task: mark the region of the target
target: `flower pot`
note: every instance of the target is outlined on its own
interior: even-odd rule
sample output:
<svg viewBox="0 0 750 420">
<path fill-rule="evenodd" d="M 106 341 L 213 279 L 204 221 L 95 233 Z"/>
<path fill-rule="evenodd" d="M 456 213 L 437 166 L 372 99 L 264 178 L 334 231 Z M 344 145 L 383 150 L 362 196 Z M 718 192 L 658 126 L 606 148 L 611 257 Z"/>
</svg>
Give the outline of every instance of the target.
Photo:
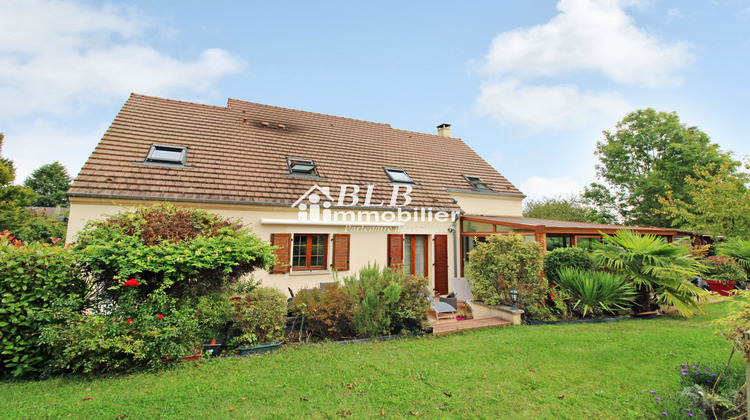
<svg viewBox="0 0 750 420">
<path fill-rule="evenodd" d="M 254 346 L 242 346 L 238 347 L 238 355 L 242 356 L 246 356 L 254 354 L 259 354 L 271 352 L 279 349 L 281 343 L 277 342 L 273 342 L 271 343 L 267 343 L 261 344 Z"/>
<path fill-rule="evenodd" d="M 736 281 L 720 281 L 707 279 L 703 279 L 709 286 L 712 291 L 722 296 L 729 296 L 734 288 Z"/>
<path fill-rule="evenodd" d="M 457 321 L 462 321 L 466 319 L 465 316 L 457 315 L 456 318 Z"/>
<path fill-rule="evenodd" d="M 210 357 L 217 357 L 221 354 L 222 350 L 222 344 L 217 344 L 216 345 L 215 340 L 211 340 L 215 343 L 211 344 L 204 344 L 203 348 L 203 352 L 209 356 Z"/>
</svg>

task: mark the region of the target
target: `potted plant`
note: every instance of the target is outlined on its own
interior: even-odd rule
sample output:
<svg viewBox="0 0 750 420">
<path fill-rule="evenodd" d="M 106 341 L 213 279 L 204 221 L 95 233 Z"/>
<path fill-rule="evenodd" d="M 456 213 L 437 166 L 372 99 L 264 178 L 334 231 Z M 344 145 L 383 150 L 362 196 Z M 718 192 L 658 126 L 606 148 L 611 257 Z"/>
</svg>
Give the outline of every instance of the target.
<svg viewBox="0 0 750 420">
<path fill-rule="evenodd" d="M 747 275 L 744 271 L 734 259 L 730 257 L 712 256 L 707 258 L 705 263 L 706 267 L 706 282 L 712 291 L 724 296 L 728 296 L 737 284 L 745 284 L 748 280 Z"/>
<path fill-rule="evenodd" d="M 264 353 L 278 349 L 285 330 L 287 307 L 286 296 L 278 289 L 271 287 L 258 287 L 239 299 L 232 299 L 232 317 L 237 327 L 243 334 L 231 340 L 231 344 L 236 347 L 238 355 Z"/>
<path fill-rule="evenodd" d="M 472 319 L 472 315 L 470 309 L 465 305 L 459 305 L 459 306 L 456 313 L 456 320 L 460 321 L 465 320 Z"/>
</svg>

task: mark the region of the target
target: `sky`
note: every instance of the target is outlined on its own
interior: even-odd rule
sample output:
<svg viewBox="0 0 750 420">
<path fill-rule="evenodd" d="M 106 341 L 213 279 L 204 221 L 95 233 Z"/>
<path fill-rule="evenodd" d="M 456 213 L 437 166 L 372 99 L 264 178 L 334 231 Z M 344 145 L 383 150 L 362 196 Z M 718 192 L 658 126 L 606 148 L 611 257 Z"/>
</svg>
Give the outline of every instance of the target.
<svg viewBox="0 0 750 420">
<path fill-rule="evenodd" d="M 1 154 L 15 162 L 19 184 L 39 166 L 59 160 L 75 177 L 131 92 L 226 107 L 228 98 L 389 124 L 394 128 L 434 134 L 439 123 L 452 123 L 452 136 L 463 140 L 531 199 L 567 196 L 596 180 L 594 146 L 629 112 L 649 107 L 678 114 L 684 124 L 700 128 L 725 150 L 735 151 L 737 159 L 750 154 L 747 127 L 750 99 L 750 0 L 631 0 L 423 1 L 230 1 L 162 0 L 158 1 L 0 0 L 0 132 L 6 134 Z"/>
</svg>

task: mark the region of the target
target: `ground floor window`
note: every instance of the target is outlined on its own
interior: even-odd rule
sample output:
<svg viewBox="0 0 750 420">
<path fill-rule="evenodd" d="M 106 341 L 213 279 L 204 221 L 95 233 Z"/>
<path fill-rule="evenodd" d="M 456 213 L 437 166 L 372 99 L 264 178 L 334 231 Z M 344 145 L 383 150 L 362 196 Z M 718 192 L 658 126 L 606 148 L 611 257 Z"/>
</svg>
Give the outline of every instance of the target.
<svg viewBox="0 0 750 420">
<path fill-rule="evenodd" d="M 427 276 L 427 236 L 423 235 L 405 235 L 404 250 L 404 266 L 406 271 L 412 275 L 423 276 Z"/>
<path fill-rule="evenodd" d="M 568 247 L 572 247 L 571 237 L 567 235 L 546 235 L 546 250 L 551 251 L 557 248 Z"/>
<path fill-rule="evenodd" d="M 578 237 L 576 241 L 577 243 L 577 247 L 584 249 L 588 251 L 593 251 L 594 247 L 593 243 L 602 243 L 602 237 Z"/>
<path fill-rule="evenodd" d="M 326 269 L 327 253 L 327 239 L 328 235 L 324 234 L 295 234 L 293 239 L 292 254 L 292 268 L 295 270 L 321 270 Z"/>
</svg>

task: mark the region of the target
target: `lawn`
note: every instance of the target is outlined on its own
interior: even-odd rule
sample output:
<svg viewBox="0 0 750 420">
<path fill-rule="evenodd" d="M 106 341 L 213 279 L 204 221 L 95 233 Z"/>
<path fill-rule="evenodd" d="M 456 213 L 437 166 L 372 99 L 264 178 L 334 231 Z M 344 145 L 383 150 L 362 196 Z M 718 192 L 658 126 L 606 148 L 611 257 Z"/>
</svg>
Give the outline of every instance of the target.
<svg viewBox="0 0 750 420">
<path fill-rule="evenodd" d="M 568 324 L 508 327 L 471 331 L 450 335 L 351 345 L 314 345 L 293 347 L 268 355 L 207 361 L 167 371 L 97 379 L 66 378 L 35 382 L 0 383 L 0 412 L 3 418 L 158 418 L 321 418 L 350 416 L 354 418 L 423 416 L 433 418 L 462 418 L 555 419 L 660 417 L 648 390 L 666 391 L 677 390 L 680 382 L 674 368 L 684 362 L 725 362 L 731 350 L 729 343 L 716 336 L 712 320 L 727 314 L 728 303 L 708 305 L 706 314 L 688 320 L 674 316 L 596 324 Z M 738 356 L 733 363 L 742 364 Z"/>
</svg>

